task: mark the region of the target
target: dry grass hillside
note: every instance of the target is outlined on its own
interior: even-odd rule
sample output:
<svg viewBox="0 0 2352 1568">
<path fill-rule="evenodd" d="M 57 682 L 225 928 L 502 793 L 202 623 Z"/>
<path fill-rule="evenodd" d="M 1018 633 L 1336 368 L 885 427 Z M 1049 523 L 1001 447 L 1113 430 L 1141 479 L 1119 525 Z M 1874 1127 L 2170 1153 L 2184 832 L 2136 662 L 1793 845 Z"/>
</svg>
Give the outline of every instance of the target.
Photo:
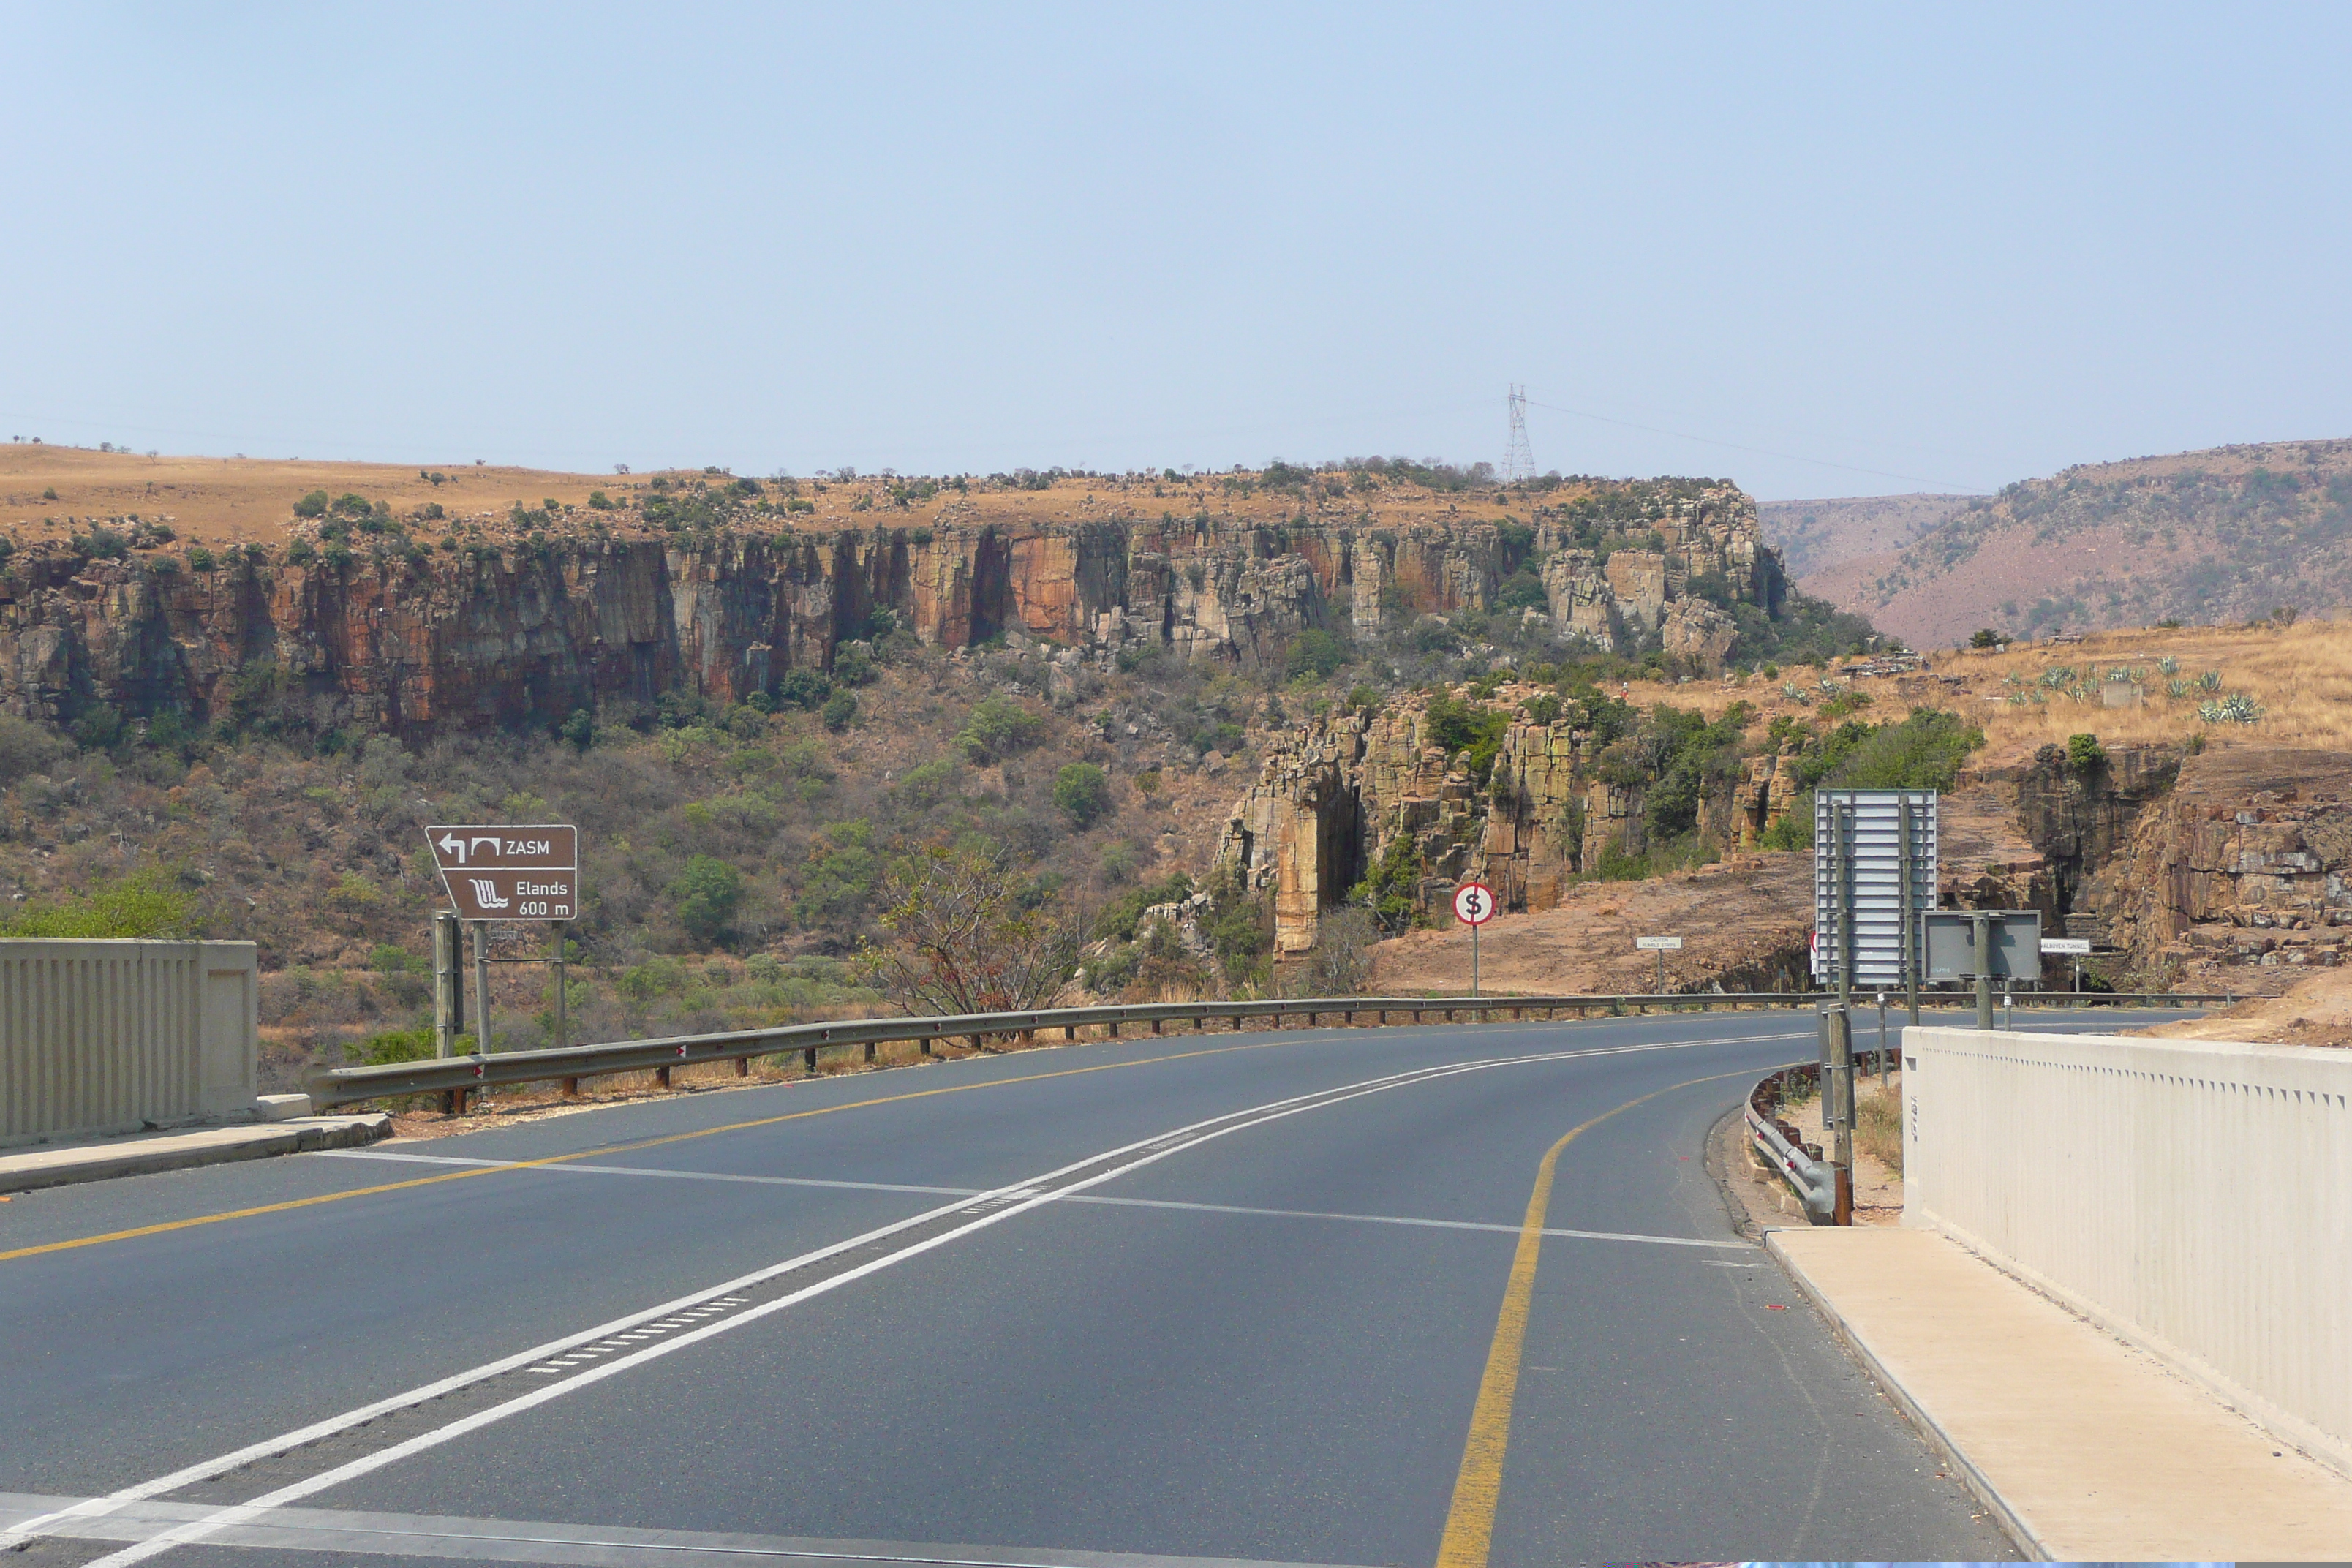
<svg viewBox="0 0 2352 1568">
<path fill-rule="evenodd" d="M 2077 643 L 2011 645 L 2007 652 L 1963 651 L 1937 656 L 1931 664 L 1937 672 L 1965 677 L 1969 714 L 1987 731 L 1989 757 L 2011 757 L 2085 731 L 2111 743 L 2180 742 L 2202 734 L 2207 744 L 2352 749 L 2352 622 L 2299 619 L 2289 626 L 2148 628 L 2089 635 Z M 2249 715 L 2250 722 L 2214 717 L 2223 712 Z M 2232 696 L 2248 699 L 2251 709 L 2231 707 Z"/>
<path fill-rule="evenodd" d="M 1900 495 L 1759 502 L 1759 522 L 1767 542 L 1780 550 L 1790 576 L 1801 580 L 1853 560 L 1897 551 L 1944 522 L 1979 497 L 1917 493 Z"/>
<path fill-rule="evenodd" d="M 2352 604 L 2352 440 L 2316 440 L 2242 446 L 2070 468 L 2049 479 L 2021 482 L 1967 506 L 1907 546 L 1814 570 L 1801 586 L 1918 647 L 1956 646 L 1980 626 L 2022 635 L 2147 625 L 2171 618 L 2203 624 L 2242 622 L 2285 605 L 2314 614 Z"/>
<path fill-rule="evenodd" d="M 293 505 L 313 490 L 384 502 L 400 517 L 436 504 L 451 518 L 495 534 L 521 509 L 554 535 L 574 531 L 600 514 L 591 500 L 600 492 L 619 504 L 610 521 L 625 529 L 634 510 L 625 503 L 720 469 L 592 475 L 462 462 L 406 466 L 347 462 L 157 456 L 14 441 L 0 447 L 0 526 L 20 544 L 69 537 L 78 525 L 137 518 L 165 521 L 181 541 L 209 545 L 284 540 L 298 523 Z M 816 531 L 867 527 L 880 517 L 934 521 L 951 505 L 961 522 L 1080 521 L 1118 512 L 1213 509 L 1220 514 L 1278 523 L 1307 510 L 1386 524 L 1492 514 L 1510 499 L 1496 484 L 1444 468 L 1392 466 L 1381 475 L 1307 476 L 1288 483 L 1278 471 L 1210 475 L 1019 473 L 943 480 L 888 475 L 824 475 L 770 485 L 780 519 Z M 1573 479 L 1557 487 L 1552 499 L 1569 500 L 1593 487 Z"/>
</svg>

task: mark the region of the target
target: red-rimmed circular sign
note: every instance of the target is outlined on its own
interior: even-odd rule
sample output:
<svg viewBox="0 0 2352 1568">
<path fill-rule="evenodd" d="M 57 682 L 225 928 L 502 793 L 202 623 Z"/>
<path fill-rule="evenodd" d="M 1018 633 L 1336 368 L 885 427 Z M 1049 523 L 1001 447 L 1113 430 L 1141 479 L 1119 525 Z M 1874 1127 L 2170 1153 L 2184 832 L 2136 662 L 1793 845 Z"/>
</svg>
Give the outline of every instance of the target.
<svg viewBox="0 0 2352 1568">
<path fill-rule="evenodd" d="M 1472 881 L 1459 885 L 1453 896 L 1453 910 L 1460 922 L 1475 927 L 1493 920 L 1497 909 L 1497 901 L 1492 890 L 1482 883 Z"/>
</svg>

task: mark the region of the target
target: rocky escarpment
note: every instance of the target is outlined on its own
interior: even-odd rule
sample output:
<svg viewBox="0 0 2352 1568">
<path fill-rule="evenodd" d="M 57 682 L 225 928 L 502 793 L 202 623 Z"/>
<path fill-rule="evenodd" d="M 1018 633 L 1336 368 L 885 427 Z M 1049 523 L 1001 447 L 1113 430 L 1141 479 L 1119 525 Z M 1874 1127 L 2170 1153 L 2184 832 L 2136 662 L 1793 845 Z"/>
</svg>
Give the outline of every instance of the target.
<svg viewBox="0 0 2352 1568">
<path fill-rule="evenodd" d="M 2176 788 L 2137 817 L 2111 859 L 2088 879 L 2079 905 L 2096 931 L 2147 978 L 2242 990 L 2284 984 L 2302 968 L 2343 963 L 2352 929 L 2352 765 L 2340 752 L 2267 748 L 2204 753 L 2183 763 Z"/>
<path fill-rule="evenodd" d="M 488 539 L 476 524 L 431 549 L 401 536 L 352 536 L 331 523 L 285 549 L 93 553 L 52 544 L 18 549 L 0 574 L 0 711 L 63 721 L 104 706 L 135 719 L 170 713 L 219 721 L 265 702 L 307 723 L 415 736 L 443 727 L 532 723 L 614 701 L 648 703 L 679 689 L 724 702 L 774 689 L 791 669 L 829 669 L 840 647 L 889 623 L 950 649 L 1016 629 L 1108 659 L 1137 647 L 1245 663 L 1271 660 L 1304 628 L 1368 633 L 1425 615 L 1494 611 L 1506 584 L 1539 580 L 1546 603 L 1520 612 L 1550 618 L 1561 637 L 1627 652 L 1660 647 L 1703 668 L 1731 648 L 1738 606 L 1777 614 L 1785 585 L 1777 557 L 1758 540 L 1752 501 L 1729 485 L 1664 484 L 1587 490 L 1527 508 L 1530 521 L 1447 516 L 1385 527 L 1302 513 L 1292 521 L 1107 508 L 1103 516 L 982 520 L 971 502 L 948 499 L 927 523 L 815 532 L 733 513 L 719 524 L 664 531 L 626 514 L 575 527 Z"/>
<path fill-rule="evenodd" d="M 1276 957 L 1295 958 L 1314 949 L 1322 916 L 1402 839 L 1416 869 L 1412 899 L 1425 912 L 1441 907 L 1459 881 L 1476 879 L 1490 887 L 1509 910 L 1545 910 L 1559 906 L 1572 877 L 1598 869 L 1609 855 L 1639 855 L 1646 851 L 1648 780 L 1618 765 L 1595 732 L 1565 720 L 1544 724 L 1519 719 L 1506 729 L 1489 776 L 1481 785 L 1465 768 L 1463 756 L 1436 742 L 1429 703 L 1417 700 L 1377 713 L 1339 712 L 1304 726 L 1276 746 L 1225 826 L 1217 858 L 1248 886 L 1272 894 Z M 1798 786 L 1778 773 L 1779 758 L 1751 758 L 1740 778 L 1700 795 L 1696 826 L 1717 844 L 1748 848 L 1785 811 Z M 1505 705 L 1540 695 L 1534 689 L 1505 687 L 1496 696 Z"/>
</svg>

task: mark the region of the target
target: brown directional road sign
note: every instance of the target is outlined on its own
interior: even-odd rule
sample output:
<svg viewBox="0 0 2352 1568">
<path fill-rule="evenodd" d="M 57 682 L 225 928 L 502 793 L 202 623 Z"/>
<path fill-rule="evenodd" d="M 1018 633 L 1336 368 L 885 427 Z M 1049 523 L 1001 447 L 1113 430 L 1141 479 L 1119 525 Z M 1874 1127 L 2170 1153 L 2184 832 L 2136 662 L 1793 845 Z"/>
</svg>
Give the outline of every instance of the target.
<svg viewBox="0 0 2352 1568">
<path fill-rule="evenodd" d="M 572 920 L 577 914 L 577 830 L 572 825 L 437 825 L 426 828 L 427 840 L 455 910 L 462 919 L 529 921 Z"/>
</svg>

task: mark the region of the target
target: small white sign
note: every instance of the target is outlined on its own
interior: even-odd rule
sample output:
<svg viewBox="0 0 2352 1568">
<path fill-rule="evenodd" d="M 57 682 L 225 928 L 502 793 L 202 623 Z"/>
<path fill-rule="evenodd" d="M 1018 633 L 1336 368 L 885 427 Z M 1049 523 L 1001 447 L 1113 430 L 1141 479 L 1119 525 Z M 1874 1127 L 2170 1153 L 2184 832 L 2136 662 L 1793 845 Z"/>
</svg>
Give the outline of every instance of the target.
<svg viewBox="0 0 2352 1568">
<path fill-rule="evenodd" d="M 2087 939 L 2045 938 L 2040 941 L 2040 951 L 2046 954 L 2086 955 L 2092 952 L 2092 944 Z"/>
<path fill-rule="evenodd" d="M 1496 900 L 1491 889 L 1480 883 L 1474 881 L 1461 884 L 1453 895 L 1453 909 L 1461 922 L 1475 927 L 1491 921 L 1496 911 Z"/>
<path fill-rule="evenodd" d="M 1681 936 L 1641 936 L 1636 939 L 1637 951 L 1681 951 L 1685 942 Z"/>
</svg>

